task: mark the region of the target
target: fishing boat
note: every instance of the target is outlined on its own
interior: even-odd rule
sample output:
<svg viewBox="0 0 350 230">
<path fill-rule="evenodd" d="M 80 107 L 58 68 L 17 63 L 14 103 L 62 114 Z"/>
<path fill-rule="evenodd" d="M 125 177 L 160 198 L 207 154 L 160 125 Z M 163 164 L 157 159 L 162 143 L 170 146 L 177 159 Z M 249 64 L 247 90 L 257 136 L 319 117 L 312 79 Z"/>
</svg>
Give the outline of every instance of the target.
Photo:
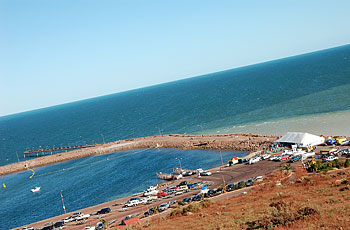
<svg viewBox="0 0 350 230">
<path fill-rule="evenodd" d="M 41 187 L 36 187 L 32 189 L 31 188 L 31 192 L 36 192 L 40 191 Z"/>
<path fill-rule="evenodd" d="M 173 175 L 171 174 L 159 172 L 156 172 L 156 174 L 159 179 L 166 180 L 173 180 Z"/>
</svg>

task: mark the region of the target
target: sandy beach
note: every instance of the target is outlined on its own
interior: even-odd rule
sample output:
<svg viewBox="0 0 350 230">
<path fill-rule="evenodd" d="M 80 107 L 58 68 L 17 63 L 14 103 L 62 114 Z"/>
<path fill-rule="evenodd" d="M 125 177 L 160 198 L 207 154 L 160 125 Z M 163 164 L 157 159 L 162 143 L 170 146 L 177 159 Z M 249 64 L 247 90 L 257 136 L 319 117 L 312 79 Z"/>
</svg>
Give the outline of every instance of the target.
<svg viewBox="0 0 350 230">
<path fill-rule="evenodd" d="M 74 150 L 32 159 L 11 164 L 0 167 L 0 176 L 25 170 L 28 168 L 34 168 L 47 165 L 66 161 L 85 157 L 95 155 L 105 154 L 114 152 L 145 148 L 167 148 L 190 149 L 209 149 L 245 151 L 249 151 L 253 152 L 269 146 L 277 139 L 277 136 L 250 134 L 243 133 L 239 134 L 207 135 L 183 135 L 175 134 L 156 136 L 144 137 L 125 140 L 120 140 L 83 149 Z"/>
</svg>

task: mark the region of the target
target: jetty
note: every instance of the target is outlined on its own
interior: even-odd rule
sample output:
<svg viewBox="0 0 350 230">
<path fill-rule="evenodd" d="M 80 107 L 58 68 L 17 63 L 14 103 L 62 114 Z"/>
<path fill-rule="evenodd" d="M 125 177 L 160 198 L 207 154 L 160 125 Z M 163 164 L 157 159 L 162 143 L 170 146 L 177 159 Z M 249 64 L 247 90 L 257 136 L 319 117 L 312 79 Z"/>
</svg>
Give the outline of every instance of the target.
<svg viewBox="0 0 350 230">
<path fill-rule="evenodd" d="M 54 153 L 61 151 L 66 151 L 75 149 L 79 149 L 92 147 L 96 147 L 98 145 L 96 144 L 87 144 L 85 145 L 68 146 L 53 148 L 41 149 L 32 150 L 28 150 L 24 152 L 24 158 L 29 157 L 38 157 L 42 156 L 51 155 Z"/>
</svg>

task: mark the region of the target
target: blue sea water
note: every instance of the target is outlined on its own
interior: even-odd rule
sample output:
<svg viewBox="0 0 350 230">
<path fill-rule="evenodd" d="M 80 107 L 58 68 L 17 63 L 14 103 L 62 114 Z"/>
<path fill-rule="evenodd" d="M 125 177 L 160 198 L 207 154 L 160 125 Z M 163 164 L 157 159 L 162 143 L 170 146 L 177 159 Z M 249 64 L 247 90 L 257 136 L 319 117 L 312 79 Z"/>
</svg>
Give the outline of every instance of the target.
<svg viewBox="0 0 350 230">
<path fill-rule="evenodd" d="M 135 90 L 47 108 L 8 116 L 0 117 L 0 165 L 6 165 L 17 161 L 16 152 L 23 161 L 23 151 L 33 148 L 72 145 L 97 142 L 102 143 L 102 134 L 106 141 L 154 135 L 159 135 L 158 126 L 162 133 L 201 133 L 201 126 L 206 133 L 228 132 L 238 127 L 240 132 L 252 131 L 245 126 L 251 123 L 273 124 L 274 120 L 292 119 L 297 117 L 314 116 L 322 114 L 335 114 L 350 111 L 350 45 L 339 47 L 316 52 L 206 75 Z M 266 126 L 258 126 L 266 128 L 258 130 L 261 134 L 272 132 Z M 64 183 L 61 177 L 55 177 L 55 183 Z M 294 127 L 295 123 L 290 122 L 290 127 L 285 127 L 286 130 Z M 7 195 L 1 190 L 2 197 Z M 0 209 L 5 208 L 0 202 Z M 320 132 L 324 131 L 320 124 Z M 5 179 L 1 176 L 0 183 Z M 142 167 L 147 168 L 146 162 Z M 309 127 L 307 122 L 304 128 Z M 21 183 L 15 179 L 16 183 Z"/>
<path fill-rule="evenodd" d="M 206 169 L 221 165 L 221 159 L 218 151 L 189 150 L 166 149 L 140 149 L 135 150 L 88 157 L 39 168 L 35 170 L 34 178 L 28 179 L 32 175 L 31 171 L 22 172 L 5 176 L 1 178 L 1 183 L 5 183 L 7 188 L 1 190 L 0 197 L 0 229 L 7 229 L 24 225 L 64 213 L 62 206 L 60 195 L 60 191 L 63 190 L 64 199 L 67 211 L 69 212 L 130 195 L 144 191 L 148 186 L 160 183 L 156 176 L 155 172 L 159 171 L 164 172 L 172 172 L 172 167 L 179 167 L 179 161 L 175 158 L 181 158 L 182 167 L 194 169 L 201 168 Z M 226 162 L 233 156 L 244 156 L 245 152 L 222 151 L 223 160 Z M 29 190 L 36 186 L 41 186 L 41 192 L 33 193 Z"/>
</svg>

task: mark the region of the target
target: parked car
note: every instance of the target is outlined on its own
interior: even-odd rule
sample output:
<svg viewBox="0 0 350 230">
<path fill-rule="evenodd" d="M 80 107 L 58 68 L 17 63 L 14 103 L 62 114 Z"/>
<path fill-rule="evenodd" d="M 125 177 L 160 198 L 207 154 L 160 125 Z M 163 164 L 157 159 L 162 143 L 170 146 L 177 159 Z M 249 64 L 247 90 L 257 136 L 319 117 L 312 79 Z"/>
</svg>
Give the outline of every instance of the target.
<svg viewBox="0 0 350 230">
<path fill-rule="evenodd" d="M 96 228 L 94 229 L 104 229 L 105 227 L 104 223 L 100 221 L 100 223 L 99 221 L 96 225 Z"/>
<path fill-rule="evenodd" d="M 187 185 L 182 185 L 178 187 L 178 190 L 183 191 L 185 191 L 189 189 Z"/>
<path fill-rule="evenodd" d="M 255 158 L 251 158 L 249 161 L 249 164 L 253 164 L 259 162 L 260 161 L 260 157 L 253 157 Z"/>
<path fill-rule="evenodd" d="M 193 184 L 187 184 L 188 188 L 191 189 L 196 185 Z"/>
<path fill-rule="evenodd" d="M 103 208 L 97 212 L 97 215 L 104 214 L 111 212 L 111 210 L 108 206 L 107 208 Z"/>
<path fill-rule="evenodd" d="M 271 157 L 271 155 L 267 154 L 265 154 L 261 156 L 261 160 L 263 160 L 267 159 Z"/>
<path fill-rule="evenodd" d="M 90 214 L 81 214 L 81 215 L 75 218 L 75 220 L 80 221 L 81 220 L 88 219 L 90 216 Z"/>
<path fill-rule="evenodd" d="M 202 176 L 209 176 L 213 174 L 209 171 L 204 171 L 199 174 Z"/>
<path fill-rule="evenodd" d="M 184 172 L 182 172 L 182 175 L 185 176 L 191 176 L 192 174 L 192 172 L 188 171 Z"/>
<path fill-rule="evenodd" d="M 223 193 L 223 188 L 217 188 L 217 189 L 213 191 L 215 191 L 214 195 L 218 195 L 222 193 Z"/>
<path fill-rule="evenodd" d="M 159 192 L 159 193 L 154 196 L 160 197 L 163 197 L 167 195 L 167 193 L 165 192 Z"/>
<path fill-rule="evenodd" d="M 192 200 L 193 201 L 199 201 L 203 199 L 202 195 L 197 195 L 193 197 Z"/>
<path fill-rule="evenodd" d="M 79 212 L 73 212 L 75 213 L 71 214 L 70 218 L 71 216 L 71 218 L 75 218 L 81 215 L 83 213 Z"/>
<path fill-rule="evenodd" d="M 64 223 L 67 223 L 75 220 L 75 219 L 69 216 L 70 217 L 68 217 L 64 219 L 63 220 Z"/>
<path fill-rule="evenodd" d="M 275 156 L 271 156 L 269 159 L 269 160 L 274 161 L 278 161 L 281 156 L 282 155 L 273 155 Z"/>
<path fill-rule="evenodd" d="M 231 191 L 235 189 L 235 184 L 234 183 L 230 183 L 232 184 L 228 184 L 226 187 L 226 191 L 228 192 Z"/>
<path fill-rule="evenodd" d="M 175 195 L 180 195 L 184 193 L 184 191 L 182 190 L 175 192 Z"/>
<path fill-rule="evenodd" d="M 328 145 L 332 145 L 336 143 L 336 140 L 332 138 L 328 138 L 326 141 L 327 146 Z"/>
<path fill-rule="evenodd" d="M 172 200 L 168 202 L 170 206 L 176 203 L 178 201 L 174 200 Z"/>
<path fill-rule="evenodd" d="M 135 200 L 139 201 L 140 204 L 144 204 L 148 201 L 145 199 L 137 197 L 134 197 L 130 199 L 130 201 Z"/>
<path fill-rule="evenodd" d="M 330 156 L 326 158 L 325 161 L 332 161 L 336 159 L 338 159 L 338 157 L 334 156 Z"/>
<path fill-rule="evenodd" d="M 139 205 L 141 203 L 137 200 L 131 200 L 133 201 L 129 201 L 124 204 L 124 207 L 131 207 Z"/>
<path fill-rule="evenodd" d="M 279 160 L 280 161 L 288 160 L 290 157 L 289 155 L 284 155 L 280 157 Z"/>
<path fill-rule="evenodd" d="M 170 204 L 168 203 L 162 203 L 158 208 L 159 211 L 161 212 L 169 208 L 170 206 Z"/>
<path fill-rule="evenodd" d="M 187 181 L 183 181 L 177 185 L 177 187 L 184 186 L 182 185 L 187 185 Z"/>
<path fill-rule="evenodd" d="M 245 184 L 247 187 L 253 185 L 253 184 L 255 180 L 254 178 L 252 178 L 248 179 L 245 183 Z"/>
<path fill-rule="evenodd" d="M 149 210 L 144 213 L 145 216 L 148 216 L 154 214 L 156 212 L 154 208 L 152 206 Z"/>
<path fill-rule="evenodd" d="M 246 181 L 243 180 L 239 181 L 237 186 L 238 188 L 239 189 L 245 187 L 245 182 Z"/>
<path fill-rule="evenodd" d="M 145 191 L 143 195 L 146 196 L 150 196 L 155 195 L 160 191 L 156 190 L 148 190 L 150 191 Z"/>
<path fill-rule="evenodd" d="M 190 203 L 192 199 L 191 197 L 187 197 L 185 198 L 181 201 L 185 204 Z"/>
<path fill-rule="evenodd" d="M 214 196 L 215 192 L 215 190 L 213 189 L 209 189 L 207 193 L 204 194 L 204 197 L 208 198 Z"/>
<path fill-rule="evenodd" d="M 53 226 L 54 228 L 58 228 L 62 229 L 65 224 L 64 221 L 58 221 L 60 222 L 56 222 Z"/>
<path fill-rule="evenodd" d="M 292 157 L 290 160 L 291 163 L 301 160 L 301 155 L 297 155 L 297 156 Z"/>
</svg>

